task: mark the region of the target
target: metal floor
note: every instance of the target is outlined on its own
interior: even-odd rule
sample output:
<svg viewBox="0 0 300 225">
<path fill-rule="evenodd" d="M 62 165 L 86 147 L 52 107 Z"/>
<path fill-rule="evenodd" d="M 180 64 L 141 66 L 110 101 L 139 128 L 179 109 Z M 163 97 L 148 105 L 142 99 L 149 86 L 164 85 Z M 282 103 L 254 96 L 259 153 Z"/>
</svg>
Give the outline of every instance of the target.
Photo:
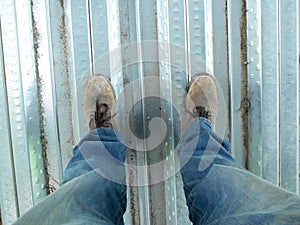
<svg viewBox="0 0 300 225">
<path fill-rule="evenodd" d="M 181 103 L 185 88 L 192 75 L 205 71 L 214 74 L 218 82 L 221 107 L 217 122 L 217 131 L 231 142 L 231 151 L 239 163 L 254 173 L 292 192 L 299 193 L 299 0 L 178 0 L 152 1 L 128 0 L 0 0 L 0 50 L 0 159 L 1 187 L 0 192 L 2 224 L 10 224 L 48 194 L 58 188 L 62 180 L 62 172 L 72 155 L 72 149 L 87 131 L 83 115 L 82 102 L 84 82 L 91 74 L 103 74 L 110 78 L 124 107 L 132 106 L 135 113 L 142 113 L 145 124 L 149 124 L 153 110 L 153 102 L 147 103 L 147 97 L 156 96 L 155 104 L 161 107 L 167 129 L 168 138 L 163 140 L 153 153 L 129 150 L 128 161 L 131 165 L 146 166 L 158 160 L 164 161 L 162 182 L 152 184 L 157 175 L 149 170 L 128 170 L 128 180 L 136 180 L 136 186 L 130 187 L 128 209 L 125 216 L 126 224 L 190 224 L 183 194 L 180 175 L 176 171 L 173 150 L 177 143 L 173 128 L 176 116 L 182 110 Z M 146 149 L 149 143 L 145 140 L 139 144 Z M 138 186 L 149 182 L 150 186 Z"/>
</svg>

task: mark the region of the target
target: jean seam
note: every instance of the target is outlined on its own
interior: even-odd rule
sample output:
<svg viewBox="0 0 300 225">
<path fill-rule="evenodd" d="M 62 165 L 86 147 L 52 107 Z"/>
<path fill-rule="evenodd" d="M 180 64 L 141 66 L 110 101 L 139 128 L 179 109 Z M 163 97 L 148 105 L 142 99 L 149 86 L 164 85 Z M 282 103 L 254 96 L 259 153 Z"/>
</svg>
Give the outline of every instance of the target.
<svg viewBox="0 0 300 225">
<path fill-rule="evenodd" d="M 184 187 L 190 194 L 192 190 L 193 189 L 188 186 L 189 185 L 184 184 Z"/>
<path fill-rule="evenodd" d="M 201 212 L 202 211 L 193 206 L 191 206 L 191 212 L 197 214 L 197 215 L 200 219 L 200 223 L 198 224 L 202 224 L 204 216 L 205 215 Z"/>
<path fill-rule="evenodd" d="M 123 207 L 121 207 L 118 214 L 117 215 L 117 219 L 115 224 L 119 225 L 122 218 L 123 218 L 124 212 L 122 208 Z"/>
</svg>

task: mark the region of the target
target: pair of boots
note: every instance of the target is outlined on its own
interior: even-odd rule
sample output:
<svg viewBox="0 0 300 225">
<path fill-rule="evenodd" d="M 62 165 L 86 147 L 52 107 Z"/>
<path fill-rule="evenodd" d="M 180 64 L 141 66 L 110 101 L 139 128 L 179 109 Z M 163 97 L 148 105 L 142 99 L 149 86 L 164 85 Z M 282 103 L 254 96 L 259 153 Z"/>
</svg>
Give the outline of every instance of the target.
<svg viewBox="0 0 300 225">
<path fill-rule="evenodd" d="M 104 75 L 95 75 L 90 78 L 85 85 L 84 102 L 84 110 L 85 116 L 89 129 L 92 130 L 101 127 L 107 127 L 118 131 L 119 127 L 115 117 L 117 115 L 116 108 L 116 96 L 113 88 L 109 80 Z M 218 111 L 218 96 L 216 83 L 213 76 L 206 73 L 201 73 L 194 76 L 188 87 L 184 105 L 185 109 L 185 117 L 184 126 L 186 129 L 194 117 L 203 117 L 210 120 L 214 126 Z"/>
</svg>

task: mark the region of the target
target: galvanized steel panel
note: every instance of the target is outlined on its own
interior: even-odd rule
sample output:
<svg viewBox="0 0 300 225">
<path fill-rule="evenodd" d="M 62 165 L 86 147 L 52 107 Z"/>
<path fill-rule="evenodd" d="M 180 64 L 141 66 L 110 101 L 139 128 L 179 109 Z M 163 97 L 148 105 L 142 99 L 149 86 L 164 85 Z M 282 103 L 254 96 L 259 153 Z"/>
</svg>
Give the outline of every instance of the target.
<svg viewBox="0 0 300 225">
<path fill-rule="evenodd" d="M 140 40 L 138 24 L 139 17 L 135 14 L 139 12 L 139 6 L 137 2 L 133 0 L 130 1 L 119 1 L 120 25 L 121 30 L 120 35 L 121 44 L 126 47 L 121 48 L 122 60 L 122 68 L 123 78 L 118 82 L 123 82 L 124 86 L 129 85 L 140 78 L 142 65 L 139 61 L 139 49 L 140 47 L 138 43 L 132 44 Z M 149 196 L 147 187 L 143 186 L 138 186 L 138 183 L 143 183 L 147 176 L 144 172 L 137 169 L 137 165 L 144 165 L 145 161 L 144 152 L 136 151 L 133 145 L 133 149 L 128 149 L 127 160 L 128 169 L 127 170 L 127 182 L 130 184 L 128 188 L 128 207 L 124 217 L 125 223 L 138 224 L 145 224 L 149 219 Z M 124 102 L 118 102 L 121 104 L 132 106 L 140 99 L 142 94 L 136 91 L 132 88 L 125 88 L 122 93 L 124 96 Z M 126 138 L 130 143 L 134 143 L 134 140 L 130 132 L 125 132 Z M 141 112 L 141 105 L 132 108 L 132 112 L 135 116 L 139 112 Z M 142 82 L 137 82 L 135 87 L 137 90 L 141 90 Z M 140 132 L 136 125 L 132 125 L 133 133 Z"/>
<path fill-rule="evenodd" d="M 102 74 L 108 76 L 110 75 L 110 67 L 106 65 L 110 65 L 109 57 L 102 57 L 107 54 L 108 54 L 109 50 L 109 44 L 108 46 L 109 41 L 108 32 L 108 21 L 107 0 L 90 0 L 89 3 L 90 16 L 91 36 L 92 58 L 93 65 L 92 66 L 92 74 Z M 101 56 L 101 63 L 95 63 Z"/>
<path fill-rule="evenodd" d="M 72 104 L 73 126 L 74 134 L 76 142 L 77 142 L 86 134 L 87 130 L 83 129 L 86 125 L 85 121 L 80 118 L 83 114 L 81 110 L 80 104 L 81 98 L 80 100 L 82 90 L 78 88 L 79 83 L 84 75 L 92 72 L 91 55 L 91 48 L 90 27 L 89 6 L 88 1 L 77 0 L 73 0 L 69 2 L 70 6 L 71 34 L 72 40 L 72 44 L 70 47 L 71 52 L 69 53 L 73 55 L 72 65 L 73 69 L 68 78 L 69 86 L 69 93 Z"/>
<path fill-rule="evenodd" d="M 249 102 L 248 121 L 249 145 L 249 167 L 250 171 L 259 176 L 263 175 L 262 174 L 262 151 L 261 120 L 261 91 L 262 93 L 261 86 L 262 73 L 261 69 L 262 65 L 261 52 L 261 14 L 260 1 L 247 0 L 247 31 L 248 53 L 248 98 Z"/>
<path fill-rule="evenodd" d="M 169 26 L 168 3 L 167 1 L 163 2 L 158 2 L 157 7 L 157 15 L 158 45 L 159 53 L 158 51 L 159 59 L 159 75 L 163 80 L 160 81 L 160 91 L 159 89 L 161 99 L 160 103 L 161 111 L 161 118 L 165 112 L 168 116 L 164 122 L 166 126 L 166 138 L 160 146 L 161 149 L 160 152 L 166 154 L 164 159 L 164 155 L 161 160 L 165 160 L 165 161 L 162 173 L 166 174 L 163 176 L 168 176 L 174 172 L 174 154 L 170 154 L 174 151 L 174 128 L 169 124 L 174 124 L 173 117 L 173 111 L 171 105 L 167 104 L 164 100 L 168 102 L 172 102 L 171 68 L 170 61 L 170 46 L 164 43 L 169 40 Z M 171 178 L 164 181 L 163 192 L 164 190 L 164 201 L 165 208 L 163 212 L 157 212 L 165 214 L 163 215 L 165 221 L 161 220 L 166 224 L 177 224 L 177 216 L 176 201 L 174 196 L 176 192 L 175 179 L 174 175 Z M 158 200 L 156 204 L 160 203 Z"/>
<path fill-rule="evenodd" d="M 132 42 L 136 41 L 136 21 L 135 17 L 130 17 L 127 15 L 134 15 L 136 7 L 135 6 L 135 0 L 129 1 L 119 1 L 120 11 L 119 10 L 121 20 L 120 21 L 120 29 L 126 32 L 121 32 L 120 39 L 122 45 L 127 45 Z M 140 224 L 139 209 L 139 188 L 136 186 L 129 185 L 127 191 L 127 209 L 124 215 L 124 219 L 125 223 L 132 224 Z M 123 77 L 122 81 L 125 85 L 138 78 L 138 69 L 137 65 L 133 66 L 128 66 L 128 63 L 132 60 L 130 57 L 132 49 L 122 48 L 123 61 L 122 65 L 123 69 Z M 126 164 L 137 166 L 137 151 L 128 148 L 127 159 Z M 127 182 L 130 184 L 134 183 L 136 179 L 137 175 L 137 171 L 133 169 L 126 169 Z M 125 102 L 120 103 L 133 105 L 135 93 L 132 90 L 128 91 L 124 90 L 124 96 L 132 96 L 124 98 Z M 130 135 L 126 132 L 125 136 L 126 140 L 130 140 Z M 135 53 L 137 55 L 137 49 Z M 99 18 L 100 20 L 103 18 Z"/>
<path fill-rule="evenodd" d="M 201 72 L 206 71 L 206 41 L 205 36 L 206 32 L 205 28 L 204 1 L 202 0 L 193 0 L 189 1 L 186 1 L 187 7 L 187 20 L 188 28 L 187 26 L 188 34 L 188 48 L 191 52 L 193 56 L 189 55 L 190 64 L 194 66 L 189 68 L 191 76 L 197 73 Z M 193 57 L 194 54 L 198 57 Z"/>
<path fill-rule="evenodd" d="M 280 160 L 281 164 L 280 179 L 281 186 L 293 192 L 299 193 L 299 44 L 298 40 L 299 30 L 299 16 L 298 7 L 299 1 L 280 0 L 280 44 L 281 42 L 280 51 L 280 128 Z"/>
<path fill-rule="evenodd" d="M 280 89 L 279 80 L 279 60 L 278 56 L 279 36 L 279 22 L 278 1 L 270 0 L 265 0 L 261 2 L 261 10 L 262 18 L 261 16 L 262 31 L 261 35 L 262 39 L 262 46 L 261 50 L 262 60 L 262 106 L 261 110 L 262 130 L 262 177 L 279 186 L 279 170 L 280 166 L 279 153 L 279 87 Z"/>
<path fill-rule="evenodd" d="M 228 117 L 229 115 L 227 110 L 229 103 L 229 92 L 230 92 L 228 84 L 228 55 L 227 32 L 228 34 L 227 25 L 227 4 L 226 0 L 220 0 L 216 1 L 215 0 L 213 5 L 209 0 L 207 4 L 211 7 L 212 27 L 212 46 L 206 45 L 206 47 L 210 49 L 213 60 L 212 73 L 216 78 L 219 88 L 219 110 L 216 128 L 216 131 L 223 137 L 228 139 L 229 135 L 229 122 Z M 224 101 L 227 105 L 222 104 Z M 209 64 L 207 68 L 210 68 Z M 205 32 L 208 33 L 208 31 Z"/>
<path fill-rule="evenodd" d="M 29 151 L 27 143 L 28 135 L 26 132 L 26 123 L 25 108 L 27 103 L 24 102 L 22 83 L 22 73 L 21 64 L 19 56 L 18 26 L 23 26 L 29 30 L 31 29 L 21 24 L 17 24 L 17 19 L 15 3 L 14 1 L 1 1 L 1 7 L 6 9 L 1 15 L 1 24 L 3 43 L 3 52 L 5 64 L 6 83 L 9 114 L 13 155 L 15 170 L 16 184 L 18 192 L 16 193 L 18 201 L 20 215 L 24 214 L 33 204 L 33 191 L 31 183 L 32 183 L 30 171 Z M 32 55 L 32 52 L 28 53 Z"/>
<path fill-rule="evenodd" d="M 46 182 L 47 188 L 50 193 L 57 189 L 60 185 L 62 181 L 62 162 L 59 141 L 56 110 L 56 97 L 55 99 L 56 91 L 54 81 L 52 51 L 50 27 L 49 2 L 45 0 L 36 0 L 32 2 L 33 23 L 35 27 L 34 46 L 35 46 L 36 56 L 37 79 L 40 112 L 41 130 L 41 139 L 46 168 Z"/>
<path fill-rule="evenodd" d="M 134 129 L 146 134 L 147 126 L 156 106 L 161 106 L 161 115 L 168 113 L 167 126 L 170 137 L 152 152 L 128 150 L 127 164 L 132 165 L 128 169 L 128 182 L 132 184 L 128 190 L 129 203 L 125 219 L 128 224 L 190 224 L 184 198 L 180 173 L 174 175 L 176 164 L 173 150 L 176 144 L 174 132 L 176 128 L 170 125 L 176 122 L 174 107 L 180 107 L 185 94 L 181 94 L 191 76 L 204 71 L 214 73 L 218 81 L 220 95 L 223 99 L 217 127 L 222 136 L 231 138 L 233 153 L 238 162 L 252 171 L 278 185 L 295 192 L 299 191 L 299 146 L 298 142 L 299 122 L 298 116 L 299 28 L 298 2 L 260 0 L 256 1 L 222 0 L 214 1 L 204 0 L 142 1 L 138 0 L 32 1 L 32 9 L 29 1 L 23 0 L 19 6 L 13 1 L 1 1 L 1 8 L 8 8 L 1 15 L 5 76 L 2 68 L 0 80 L 3 93 L 0 97 L 1 109 L 0 122 L 8 137 L 2 144 L 9 154 L 3 155 L 9 163 L 1 169 L 8 170 L 7 177 L 1 175 L 1 203 L 5 224 L 22 214 L 38 200 L 38 193 L 45 195 L 44 188 L 52 185 L 58 187 L 65 167 L 72 155 L 72 148 L 87 131 L 82 109 L 84 80 L 92 74 L 103 74 L 110 78 L 124 106 L 132 106 L 138 99 L 145 98 L 140 105 L 134 105 L 133 114 L 141 113 L 144 124 L 142 129 L 135 124 Z M 167 179 L 155 184 L 156 172 L 144 167 L 164 158 L 167 164 L 159 171 Z M 155 92 L 161 99 L 148 103 L 146 97 Z M 146 139 L 137 144 L 145 150 L 151 145 Z M 44 159 L 48 170 L 46 184 L 43 180 L 44 174 L 43 167 Z M 19 40 L 22 29 L 28 38 Z M 16 184 L 5 190 L 7 182 Z M 136 84 L 135 90 L 124 87 Z M 3 195 L 6 191 L 10 193 L 5 201 Z M 147 82 L 150 76 L 159 78 Z M 18 16 L 22 12 L 26 17 Z M 41 122 L 32 124 L 32 120 Z"/>
<path fill-rule="evenodd" d="M 27 13 L 25 15 L 21 16 L 24 12 L 31 12 L 31 3 L 26 0 L 21 0 L 16 5 L 17 23 L 18 34 L 21 34 L 28 38 L 18 38 L 19 44 L 19 52 L 21 75 L 21 82 L 25 113 L 25 122 L 30 168 L 30 175 L 32 180 L 33 198 L 34 204 L 46 196 L 44 165 L 44 156 L 42 150 L 40 130 L 40 112 L 37 82 L 35 56 L 33 38 L 33 29 L 32 25 L 33 23 L 31 14 Z"/>
<path fill-rule="evenodd" d="M 168 60 L 171 66 L 171 71 L 167 79 L 171 79 L 173 85 L 168 97 L 171 101 L 176 110 L 182 108 L 182 101 L 184 97 L 181 90 L 186 88 L 189 75 L 188 64 L 187 38 L 186 34 L 187 28 L 186 24 L 187 20 L 186 16 L 187 14 L 186 2 L 178 0 L 168 1 L 168 12 L 166 12 L 169 18 L 166 22 L 168 25 L 168 35 L 169 37 L 167 41 L 171 43 L 169 51 L 170 55 Z M 167 222 L 170 224 L 191 224 L 188 218 L 188 211 L 185 198 L 183 191 L 183 185 L 180 172 L 178 172 L 166 181 L 167 205 L 168 215 Z M 170 159 L 172 168 L 171 173 L 176 172 L 176 162 L 174 162 L 175 158 L 174 154 L 170 154 Z M 168 145 L 169 151 L 173 152 L 176 147 L 174 141 L 174 134 L 172 139 Z M 175 126 L 173 132 L 178 132 L 179 127 Z M 174 112 L 170 115 L 170 119 L 174 120 Z M 178 111 L 179 115 L 184 111 Z"/>
<path fill-rule="evenodd" d="M 72 156 L 72 149 L 75 145 L 74 136 L 72 114 L 72 100 L 70 90 L 75 86 L 71 86 L 69 79 L 73 71 L 73 56 L 71 53 L 70 21 L 68 19 L 70 15 L 70 6 L 68 1 L 63 2 L 61 1 L 49 1 L 49 27 L 51 31 L 51 58 L 53 69 L 54 70 L 50 73 L 54 82 L 53 85 L 55 92 L 53 93 L 54 97 L 54 113 L 56 114 L 57 122 L 57 131 L 60 148 L 58 150 L 58 161 L 62 160 L 62 169 L 64 169 Z"/>
<path fill-rule="evenodd" d="M 172 75 L 171 71 L 174 66 L 171 62 L 171 55 L 171 49 L 175 50 L 173 46 L 169 45 L 170 36 L 175 34 L 170 31 L 173 24 L 168 23 L 172 16 L 169 13 L 169 7 L 167 2 L 159 2 L 157 9 L 158 13 L 157 21 L 158 33 L 159 57 L 160 83 L 161 113 L 166 125 L 166 137 L 161 146 L 162 150 L 161 151 L 165 153 L 163 172 L 165 177 L 164 185 L 165 205 L 165 224 L 176 224 L 180 221 L 182 225 L 185 221 L 179 217 L 177 205 L 177 196 L 178 194 L 176 188 L 176 176 L 173 176 L 176 172 L 174 149 L 176 147 L 175 138 L 176 126 L 172 126 L 176 123 L 174 120 L 174 113 L 178 113 L 173 111 L 173 104 L 181 105 L 177 99 L 180 97 L 175 95 L 176 91 L 176 86 L 172 84 Z M 186 77 L 184 70 L 180 79 L 176 81 L 180 89 Z M 167 119 L 162 115 L 168 114 Z M 182 209 L 180 213 L 185 213 Z M 184 57 L 180 59 L 184 61 Z M 181 13 L 183 15 L 183 8 Z M 180 90 L 176 92 L 179 94 Z M 176 68 L 179 69 L 183 68 Z"/>
<path fill-rule="evenodd" d="M 159 63 L 158 45 L 150 45 L 153 47 L 148 47 L 148 45 L 143 45 L 143 42 L 149 40 L 158 40 L 158 29 L 157 25 L 158 21 L 157 16 L 160 16 L 158 10 L 157 12 L 159 2 L 151 1 L 139 1 L 139 10 L 138 14 L 140 18 L 139 23 L 140 21 L 139 27 L 141 31 L 140 40 L 142 43 L 141 53 L 142 65 L 142 76 L 146 78 L 151 76 L 158 77 L 160 73 L 159 70 Z M 160 222 L 166 224 L 166 214 L 166 207 L 165 203 L 166 199 L 164 194 L 165 192 L 165 187 L 164 182 L 156 183 L 155 179 L 157 175 L 154 170 L 149 169 L 145 171 L 148 173 L 145 177 L 148 181 L 150 185 L 148 186 L 149 200 L 149 219 L 146 223 L 156 223 Z M 153 106 L 160 104 L 160 100 L 155 100 L 153 101 L 149 101 L 147 105 L 144 102 L 143 111 L 144 109 L 143 115 L 144 135 L 146 135 L 151 116 L 156 115 L 155 109 Z M 163 160 L 163 147 L 161 143 L 161 144 L 151 151 L 145 151 L 145 157 L 146 163 L 144 166 L 155 164 Z M 151 96 L 151 93 L 160 93 L 160 84 L 158 80 L 153 79 L 153 82 L 143 82 L 142 97 L 145 98 Z M 145 139 L 145 150 L 149 149 L 152 143 Z M 162 167 L 159 171 L 163 171 Z"/>
<path fill-rule="evenodd" d="M 13 159 L 10 132 L 10 128 L 8 110 L 7 103 L 6 82 L 5 84 L 6 77 L 4 67 L 4 61 L 2 49 L 2 35 L 0 35 L 0 91 L 1 89 L 0 98 L 0 130 L 1 134 L 0 139 L 0 150 L 1 154 L 0 161 L 0 186 L 1 190 L 0 194 L 1 218 L 3 224 L 11 224 L 17 219 L 18 215 L 17 194 Z M 2 34 L 1 25 L 0 27 L 0 31 Z"/>
<path fill-rule="evenodd" d="M 245 5 L 245 1 L 235 0 L 230 0 L 227 2 L 228 24 L 228 55 L 230 95 L 230 108 L 228 108 L 230 116 L 230 132 L 231 152 L 235 158 L 242 166 L 246 167 L 247 163 L 247 150 L 248 141 L 246 138 L 247 126 L 244 125 L 247 121 L 247 88 L 247 42 L 245 33 L 247 28 L 246 26 Z"/>
</svg>

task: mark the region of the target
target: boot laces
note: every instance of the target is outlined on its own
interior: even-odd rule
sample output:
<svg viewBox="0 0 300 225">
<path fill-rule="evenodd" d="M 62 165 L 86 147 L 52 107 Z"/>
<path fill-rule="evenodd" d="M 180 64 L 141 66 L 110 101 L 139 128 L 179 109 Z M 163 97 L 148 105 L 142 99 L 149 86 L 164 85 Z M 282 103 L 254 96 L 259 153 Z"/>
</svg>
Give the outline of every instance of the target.
<svg viewBox="0 0 300 225">
<path fill-rule="evenodd" d="M 112 128 L 112 124 L 111 120 L 112 116 L 108 105 L 104 103 L 102 104 L 97 104 L 96 107 L 95 118 L 96 126 L 99 127 L 103 127 Z"/>
<path fill-rule="evenodd" d="M 197 106 L 196 108 L 197 114 L 198 112 L 199 117 L 203 117 L 209 119 L 211 118 L 211 114 L 210 110 L 206 109 L 206 108 L 201 106 Z"/>
<path fill-rule="evenodd" d="M 187 112 L 191 114 L 194 118 L 198 117 L 202 117 L 210 120 L 212 115 L 211 116 L 211 111 L 205 107 L 200 106 L 196 106 L 193 110 L 193 112 L 191 112 L 187 110 Z"/>
</svg>

